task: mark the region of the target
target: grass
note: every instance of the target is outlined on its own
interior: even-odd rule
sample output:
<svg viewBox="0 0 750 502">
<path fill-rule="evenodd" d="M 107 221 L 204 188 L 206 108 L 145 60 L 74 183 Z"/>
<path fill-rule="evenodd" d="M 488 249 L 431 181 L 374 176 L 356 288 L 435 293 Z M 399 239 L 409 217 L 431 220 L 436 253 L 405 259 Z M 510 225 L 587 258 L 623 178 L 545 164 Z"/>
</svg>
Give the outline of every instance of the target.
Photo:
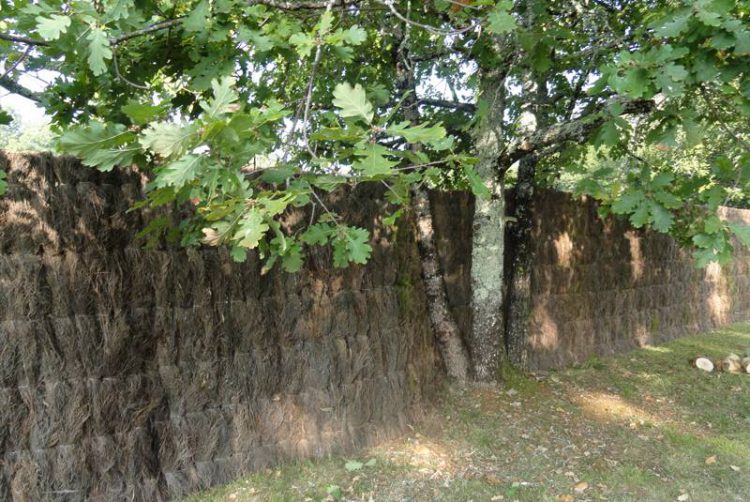
<svg viewBox="0 0 750 502">
<path fill-rule="evenodd" d="M 593 359 L 580 366 L 563 371 L 534 375 L 508 374 L 502 388 L 451 389 L 407 436 L 353 456 L 285 465 L 188 498 L 188 502 L 323 501 L 570 501 L 577 500 L 644 501 L 705 500 L 750 501 L 750 375 L 706 374 L 689 366 L 689 360 L 700 353 L 717 360 L 730 352 L 743 353 L 750 345 L 750 324 L 741 324 L 708 334 L 686 337 L 658 347 L 648 347 L 618 357 Z"/>
</svg>

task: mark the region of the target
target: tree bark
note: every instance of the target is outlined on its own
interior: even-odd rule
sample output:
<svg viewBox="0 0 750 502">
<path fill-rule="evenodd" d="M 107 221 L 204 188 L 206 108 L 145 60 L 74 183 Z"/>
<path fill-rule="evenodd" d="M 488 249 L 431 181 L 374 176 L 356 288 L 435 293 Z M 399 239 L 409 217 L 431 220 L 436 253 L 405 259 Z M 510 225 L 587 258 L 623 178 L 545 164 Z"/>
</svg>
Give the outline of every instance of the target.
<svg viewBox="0 0 750 502">
<path fill-rule="evenodd" d="M 537 156 L 533 153 L 520 158 L 518 165 L 518 175 L 515 188 L 511 213 L 512 221 L 506 234 L 508 238 L 506 253 L 506 288 L 504 301 L 505 313 L 504 341 L 508 362 L 521 369 L 527 369 L 528 349 L 527 345 L 531 304 L 531 278 L 532 250 L 531 242 L 533 207 L 536 183 Z M 524 100 L 518 126 L 521 134 L 525 137 L 534 136 L 545 117 L 540 116 L 540 110 L 547 99 L 544 76 L 538 76 L 528 67 L 522 74 L 522 95 Z M 529 26 L 534 23 L 533 0 L 528 0 L 524 17 Z"/>
<path fill-rule="evenodd" d="M 472 294 L 471 307 L 473 319 L 472 330 L 468 343 L 474 379 L 483 383 L 498 380 L 501 359 L 505 345 L 501 343 L 503 332 L 503 308 L 504 214 L 503 187 L 498 175 L 497 160 L 500 156 L 503 143 L 502 137 L 504 104 L 504 78 L 498 71 L 491 71 L 483 75 L 480 98 L 487 102 L 488 107 L 475 132 L 477 154 L 479 159 L 475 169 L 491 195 L 487 198 L 477 198 L 473 222 L 471 276 Z"/>
<path fill-rule="evenodd" d="M 460 382 L 464 382 L 468 375 L 468 359 L 459 328 L 449 309 L 445 289 L 443 276 L 440 270 L 439 261 L 435 245 L 433 223 L 429 197 L 425 189 L 421 187 L 413 190 L 413 203 L 417 218 L 418 240 L 422 271 L 432 327 L 445 365 L 448 376 Z"/>
<path fill-rule="evenodd" d="M 531 303 L 531 280 L 530 269 L 532 261 L 531 239 L 534 191 L 535 187 L 534 182 L 536 159 L 531 156 L 520 161 L 519 174 L 512 205 L 513 222 L 509 224 L 507 234 L 506 265 L 505 330 L 505 348 L 509 362 L 522 369 L 527 368 L 528 354 L 527 344 Z"/>
<path fill-rule="evenodd" d="M 460 331 L 448 305 L 444 279 L 440 269 L 439 260 L 435 244 L 433 221 L 430 201 L 426 189 L 420 186 L 412 190 L 413 204 L 417 218 L 418 244 L 422 271 L 428 303 L 429 314 L 434 335 L 449 377 L 464 383 L 468 375 L 468 357 Z M 417 123 L 420 117 L 414 75 L 414 62 L 410 60 L 405 44 L 401 43 L 395 50 L 395 59 L 397 63 L 397 88 L 403 92 L 409 92 L 402 105 L 404 117 L 413 123 Z"/>
</svg>

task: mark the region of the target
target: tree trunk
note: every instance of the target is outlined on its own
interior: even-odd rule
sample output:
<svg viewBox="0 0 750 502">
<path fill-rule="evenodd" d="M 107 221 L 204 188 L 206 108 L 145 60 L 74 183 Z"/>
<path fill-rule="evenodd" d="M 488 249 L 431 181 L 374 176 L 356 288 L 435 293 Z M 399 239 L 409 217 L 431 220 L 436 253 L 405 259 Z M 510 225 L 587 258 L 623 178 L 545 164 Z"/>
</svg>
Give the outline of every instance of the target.
<svg viewBox="0 0 750 502">
<path fill-rule="evenodd" d="M 522 369 L 526 369 L 528 360 L 528 349 L 527 345 L 531 304 L 531 280 L 532 248 L 531 243 L 533 204 L 536 182 L 536 169 L 538 161 L 536 154 L 532 153 L 521 158 L 518 165 L 518 175 L 514 193 L 512 212 L 513 223 L 509 225 L 507 236 L 505 313 L 504 341 L 508 362 Z M 522 72 L 521 80 L 523 101 L 517 127 L 520 134 L 527 138 L 535 134 L 544 120 L 540 113 L 543 103 L 547 102 L 546 79 L 543 75 L 538 75 L 529 67 Z M 535 0 L 527 0 L 524 6 L 523 19 L 526 26 L 530 28 L 534 25 L 535 11 Z"/>
<path fill-rule="evenodd" d="M 528 356 L 528 324 L 531 305 L 531 286 L 530 267 L 532 262 L 531 241 L 535 167 L 536 159 L 528 156 L 520 162 L 518 179 L 513 200 L 512 214 L 514 221 L 509 224 L 506 254 L 506 285 L 507 289 L 505 301 L 505 349 L 510 363 L 522 369 L 526 368 Z"/>
<path fill-rule="evenodd" d="M 417 218 L 418 239 L 422 271 L 428 303 L 431 323 L 446 369 L 448 376 L 460 382 L 464 382 L 467 378 L 468 372 L 468 359 L 459 329 L 449 309 L 445 289 L 443 277 L 440 270 L 439 261 L 435 245 L 433 223 L 429 196 L 424 188 L 420 187 L 413 191 L 413 202 Z"/>
<path fill-rule="evenodd" d="M 504 209 L 503 188 L 498 175 L 497 160 L 500 156 L 503 143 L 502 136 L 504 105 L 504 79 L 496 72 L 489 72 L 482 77 L 481 97 L 488 105 L 486 114 L 482 117 L 475 133 L 478 162 L 475 169 L 483 180 L 490 194 L 489 198 L 477 198 L 473 222 L 471 275 L 472 295 L 471 305 L 473 318 L 472 332 L 468 342 L 473 376 L 477 381 L 486 382 L 497 380 L 504 346 L 501 342 L 503 334 L 503 311 L 502 306 L 504 246 Z"/>
<path fill-rule="evenodd" d="M 468 358 L 459 328 L 453 317 L 448 305 L 443 276 L 441 272 L 434 237 L 433 221 L 430 200 L 425 188 L 420 186 L 413 190 L 413 203 L 417 218 L 418 242 L 422 272 L 428 303 L 429 314 L 433 330 L 448 376 L 463 383 L 468 377 Z M 415 124 L 419 121 L 419 113 L 414 75 L 414 63 L 410 60 L 405 44 L 401 43 L 394 48 L 394 55 L 397 62 L 397 78 L 396 87 L 405 93 L 409 93 L 404 100 L 402 109 L 405 118 Z M 408 25 L 404 28 L 408 30 Z"/>
</svg>

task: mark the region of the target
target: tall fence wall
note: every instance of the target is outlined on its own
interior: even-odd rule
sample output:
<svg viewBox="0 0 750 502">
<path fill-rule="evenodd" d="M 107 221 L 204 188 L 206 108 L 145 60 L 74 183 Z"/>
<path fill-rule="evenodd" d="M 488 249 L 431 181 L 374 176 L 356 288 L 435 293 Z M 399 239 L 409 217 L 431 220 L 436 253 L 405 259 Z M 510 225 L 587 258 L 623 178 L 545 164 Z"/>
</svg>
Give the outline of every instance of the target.
<svg viewBox="0 0 750 502">
<path fill-rule="evenodd" d="M 69 159 L 38 156 L 0 156 L 0 166 L 9 173 L 10 190 L 0 201 L 0 501 L 155 501 L 176 497 L 282 461 L 350 450 L 402 431 L 439 384 L 440 365 L 433 344 L 411 224 L 406 220 L 397 233 L 376 230 L 372 260 L 367 266 L 331 271 L 329 251 L 319 250 L 309 258 L 305 270 L 297 274 L 271 273 L 262 277 L 257 259 L 238 266 L 221 250 L 144 249 L 135 242 L 135 231 L 144 225 L 141 213 L 126 211 L 140 194 L 143 180 L 136 174 L 97 173 Z M 366 188 L 331 201 L 353 222 L 372 228 L 382 207 L 378 197 Z"/>
<path fill-rule="evenodd" d="M 27 501 L 157 501 L 179 496 L 281 461 L 352 450 L 402 431 L 440 387 L 442 369 L 432 338 L 412 220 L 405 218 L 396 232 L 377 225 L 383 210 L 382 193 L 372 186 L 338 193 L 330 201 L 350 222 L 373 229 L 373 257 L 368 265 L 333 271 L 329 250 L 315 249 L 299 274 L 261 273 L 256 257 L 238 266 L 221 249 L 143 249 L 135 236 L 149 215 L 126 211 L 141 194 L 144 181 L 136 172 L 100 173 L 79 166 L 72 158 L 0 155 L 0 166 L 9 173 L 10 189 L 0 204 L 0 500 Z M 554 192 L 540 192 L 534 203 L 530 311 L 526 348 L 530 368 L 552 368 L 750 317 L 750 254 L 740 248 L 731 264 L 699 270 L 668 236 L 631 230 L 622 221 L 598 219 L 595 203 Z M 471 329 L 471 243 L 473 202 L 469 194 L 431 194 L 437 242 L 451 309 L 464 335 Z M 750 224 L 750 211 L 724 209 L 724 217 Z"/>
<path fill-rule="evenodd" d="M 652 344 L 736 321 L 750 319 L 750 251 L 736 243 L 733 261 L 723 266 L 714 263 L 705 269 L 697 269 L 688 251 L 680 248 L 668 235 L 630 229 L 625 221 L 612 218 L 600 219 L 597 214 L 597 204 L 591 199 L 579 199 L 559 192 L 543 191 L 535 199 L 531 276 L 532 296 L 528 344 L 529 364 L 532 368 L 560 367 L 596 355 L 607 355 L 645 344 Z M 750 226 L 750 211 L 722 207 L 721 217 Z"/>
</svg>

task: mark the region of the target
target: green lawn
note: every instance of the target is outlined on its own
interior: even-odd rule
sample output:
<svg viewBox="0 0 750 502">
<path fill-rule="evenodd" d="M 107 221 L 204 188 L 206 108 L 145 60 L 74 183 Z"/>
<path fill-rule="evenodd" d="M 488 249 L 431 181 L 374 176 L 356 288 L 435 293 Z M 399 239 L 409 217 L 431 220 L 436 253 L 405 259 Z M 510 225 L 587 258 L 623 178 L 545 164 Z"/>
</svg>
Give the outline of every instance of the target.
<svg viewBox="0 0 750 502">
<path fill-rule="evenodd" d="M 650 347 L 612 358 L 593 359 L 583 366 L 563 371 L 531 376 L 511 375 L 500 389 L 476 388 L 449 391 L 420 424 L 404 437 L 351 457 L 293 464 L 250 476 L 226 486 L 191 497 L 189 502 L 342 500 L 353 501 L 561 501 L 586 500 L 635 501 L 750 501 L 750 375 L 706 374 L 689 366 L 689 360 L 700 353 L 717 359 L 731 352 L 742 353 L 750 346 L 750 324 L 742 324 L 704 335 L 687 337 L 658 347 Z"/>
</svg>

